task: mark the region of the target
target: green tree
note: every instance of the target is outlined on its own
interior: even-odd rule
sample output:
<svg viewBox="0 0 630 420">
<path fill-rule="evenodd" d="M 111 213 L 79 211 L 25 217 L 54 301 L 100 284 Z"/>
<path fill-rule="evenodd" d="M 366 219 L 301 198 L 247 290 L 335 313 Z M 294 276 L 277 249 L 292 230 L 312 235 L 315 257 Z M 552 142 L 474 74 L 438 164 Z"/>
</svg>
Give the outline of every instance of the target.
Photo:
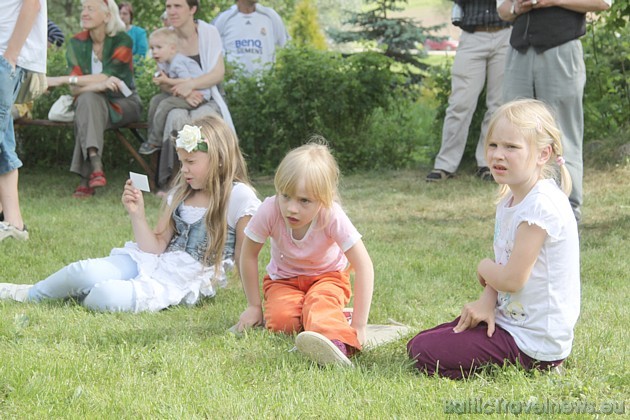
<svg viewBox="0 0 630 420">
<path fill-rule="evenodd" d="M 368 46 L 376 47 L 385 55 L 404 65 L 410 77 L 416 81 L 420 76 L 412 70 L 427 67 L 420 61 L 426 54 L 423 49 L 418 50 L 418 44 L 422 44 L 431 33 L 443 26 L 423 27 L 418 25 L 414 19 L 402 17 L 392 17 L 392 12 L 402 11 L 408 0 L 366 0 L 368 11 L 352 13 L 346 23 L 356 29 L 345 31 L 331 30 L 330 35 L 336 42 L 360 42 Z"/>
<path fill-rule="evenodd" d="M 293 17 L 290 22 L 289 28 L 289 32 L 295 45 L 299 47 L 312 47 L 319 50 L 327 50 L 327 44 L 319 24 L 317 14 L 317 10 L 310 0 L 301 0 L 296 7 Z"/>
</svg>

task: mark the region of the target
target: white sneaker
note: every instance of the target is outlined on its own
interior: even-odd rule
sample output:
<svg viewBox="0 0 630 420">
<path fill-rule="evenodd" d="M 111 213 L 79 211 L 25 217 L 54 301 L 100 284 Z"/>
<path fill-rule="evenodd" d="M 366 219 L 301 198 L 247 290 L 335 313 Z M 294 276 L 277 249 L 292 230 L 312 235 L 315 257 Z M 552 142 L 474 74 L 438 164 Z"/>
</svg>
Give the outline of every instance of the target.
<svg viewBox="0 0 630 420">
<path fill-rule="evenodd" d="M 24 241 L 29 239 L 29 235 L 27 229 L 25 224 L 23 230 L 19 230 L 14 226 L 8 223 L 4 222 L 0 222 L 0 241 L 5 239 L 11 237 L 15 239 Z"/>
<path fill-rule="evenodd" d="M 353 364 L 345 354 L 330 340 L 324 336 L 316 332 L 310 331 L 304 331 L 297 335 L 295 343 L 298 350 L 312 360 L 321 365 L 327 365 L 332 364 L 351 367 Z"/>
<path fill-rule="evenodd" d="M 28 297 L 29 290 L 31 289 L 32 285 L 22 284 L 0 283 L 0 300 L 4 300 L 9 299 L 14 300 L 20 302 L 24 302 Z"/>
</svg>

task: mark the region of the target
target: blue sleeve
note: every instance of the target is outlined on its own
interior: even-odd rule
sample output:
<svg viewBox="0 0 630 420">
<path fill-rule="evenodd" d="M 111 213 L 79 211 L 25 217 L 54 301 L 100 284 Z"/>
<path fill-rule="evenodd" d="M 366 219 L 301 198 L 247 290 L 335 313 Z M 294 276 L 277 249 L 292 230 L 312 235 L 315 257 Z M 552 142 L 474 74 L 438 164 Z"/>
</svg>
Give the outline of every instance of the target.
<svg viewBox="0 0 630 420">
<path fill-rule="evenodd" d="M 148 49 L 148 44 L 146 32 L 144 29 L 136 26 L 133 27 L 136 28 L 131 30 L 133 41 L 133 55 L 136 56 L 146 57 Z"/>
</svg>

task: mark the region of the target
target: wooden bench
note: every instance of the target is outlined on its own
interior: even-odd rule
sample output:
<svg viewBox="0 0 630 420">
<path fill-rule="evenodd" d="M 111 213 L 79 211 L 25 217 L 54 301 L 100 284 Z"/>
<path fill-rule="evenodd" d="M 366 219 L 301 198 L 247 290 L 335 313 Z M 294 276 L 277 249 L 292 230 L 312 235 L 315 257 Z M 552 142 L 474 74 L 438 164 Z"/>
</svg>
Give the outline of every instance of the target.
<svg viewBox="0 0 630 420">
<path fill-rule="evenodd" d="M 139 164 L 146 173 L 149 179 L 150 187 L 152 191 L 157 191 L 155 182 L 156 178 L 157 167 L 159 160 L 159 150 L 151 155 L 150 163 L 148 162 L 138 153 L 137 147 L 134 147 L 127 137 L 123 134 L 123 130 L 129 131 L 135 139 L 142 143 L 145 139 L 138 130 L 146 130 L 148 126 L 146 122 L 133 122 L 120 127 L 107 129 L 113 132 L 118 139 L 131 155 L 135 161 Z M 14 120 L 14 126 L 31 126 L 54 127 L 74 127 L 74 122 L 62 122 L 40 119 L 27 119 L 21 118 Z"/>
</svg>

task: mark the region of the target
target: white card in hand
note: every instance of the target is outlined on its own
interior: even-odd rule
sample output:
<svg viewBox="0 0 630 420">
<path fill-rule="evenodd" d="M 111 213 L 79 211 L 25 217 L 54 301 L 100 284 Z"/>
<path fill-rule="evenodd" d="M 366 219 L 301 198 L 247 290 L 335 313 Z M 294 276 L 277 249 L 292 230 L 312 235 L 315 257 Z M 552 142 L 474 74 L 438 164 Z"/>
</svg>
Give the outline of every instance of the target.
<svg viewBox="0 0 630 420">
<path fill-rule="evenodd" d="M 148 178 L 146 175 L 140 174 L 134 172 L 130 172 L 129 174 L 133 185 L 136 188 L 143 191 L 150 192 L 149 181 L 148 183 Z"/>
<path fill-rule="evenodd" d="M 121 93 L 126 97 L 129 97 L 133 93 L 130 89 L 126 84 L 125 82 L 121 80 L 119 84 L 119 88 Z"/>
</svg>

